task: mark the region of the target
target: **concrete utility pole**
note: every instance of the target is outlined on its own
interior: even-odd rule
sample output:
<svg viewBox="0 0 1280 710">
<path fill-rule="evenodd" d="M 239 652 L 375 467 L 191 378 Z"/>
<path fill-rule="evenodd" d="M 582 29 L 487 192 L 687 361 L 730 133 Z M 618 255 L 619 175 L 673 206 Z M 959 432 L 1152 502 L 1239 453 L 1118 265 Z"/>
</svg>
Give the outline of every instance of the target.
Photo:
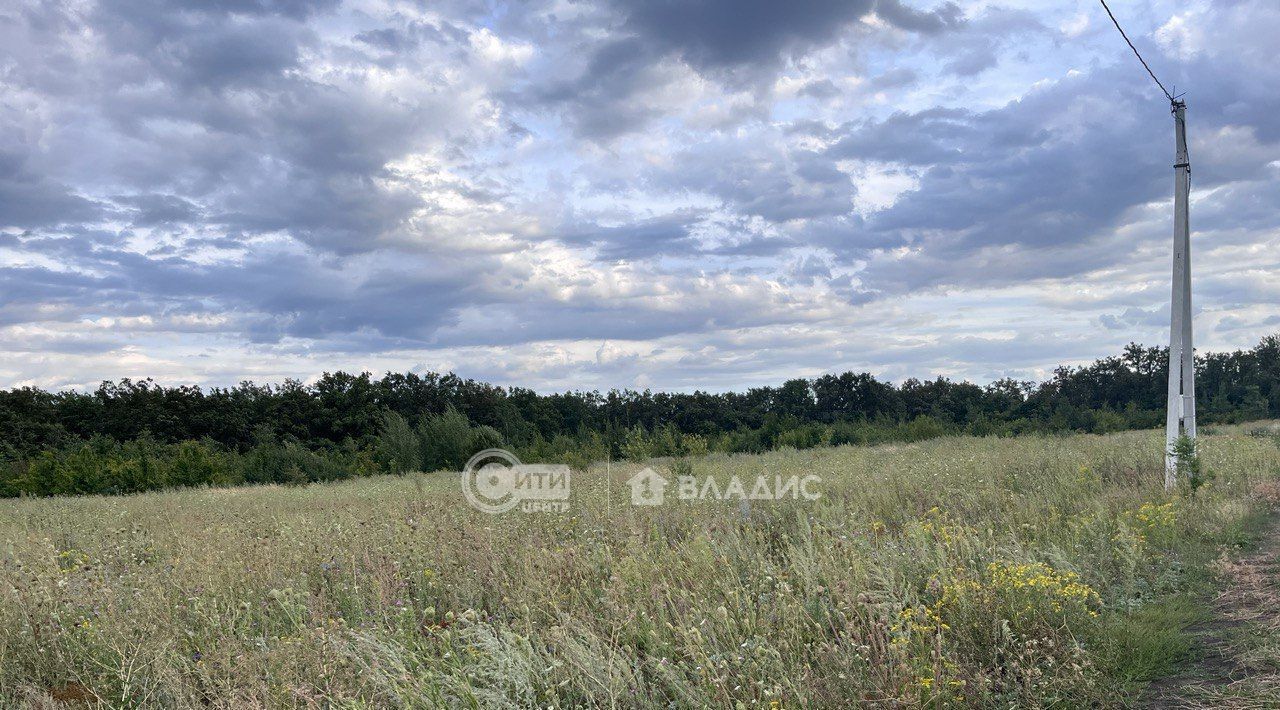
<svg viewBox="0 0 1280 710">
<path fill-rule="evenodd" d="M 1186 103 L 1178 99 L 1171 99 L 1172 113 L 1174 117 L 1176 137 L 1172 289 L 1166 439 L 1166 457 L 1165 488 L 1172 489 L 1177 481 L 1179 462 L 1174 449 L 1179 438 L 1184 435 L 1194 442 L 1196 435 L 1194 370 L 1194 352 L 1192 336 L 1191 272 L 1189 213 L 1190 166 L 1186 138 L 1185 115 Z"/>
<path fill-rule="evenodd" d="M 1180 466 L 1175 448 L 1183 434 L 1194 444 L 1196 433 L 1194 375 L 1194 351 L 1192 339 L 1192 312 L 1191 305 L 1189 211 L 1190 167 L 1186 138 L 1185 117 L 1186 103 L 1165 88 L 1125 32 L 1105 1 L 1099 1 L 1118 31 L 1151 78 L 1170 102 L 1175 124 L 1175 165 L 1174 236 L 1172 291 L 1165 463 L 1165 488 L 1172 489 L 1176 484 Z"/>
</svg>

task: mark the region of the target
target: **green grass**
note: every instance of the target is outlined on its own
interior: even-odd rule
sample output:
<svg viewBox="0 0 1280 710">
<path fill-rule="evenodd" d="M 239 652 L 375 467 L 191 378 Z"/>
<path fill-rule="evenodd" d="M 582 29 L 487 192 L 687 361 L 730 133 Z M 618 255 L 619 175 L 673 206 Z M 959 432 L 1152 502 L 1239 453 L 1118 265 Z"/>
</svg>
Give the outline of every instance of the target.
<svg viewBox="0 0 1280 710">
<path fill-rule="evenodd" d="M 841 707 L 852 703 L 945 706 L 1122 705 L 1189 652 L 1185 628 L 1201 617 L 1210 561 L 1246 537 L 1258 512 L 1253 486 L 1280 477 L 1280 446 L 1225 426 L 1202 441 L 1203 462 L 1217 477 L 1193 499 L 1163 493 L 1159 433 L 996 439 L 953 437 L 906 445 L 836 448 L 695 459 L 691 467 L 698 476 L 820 475 L 820 501 L 757 502 L 745 517 L 734 503 L 674 501 L 660 508 L 632 508 L 623 483 L 639 466 L 599 466 L 573 475 L 574 496 L 568 513 L 483 515 L 466 507 L 455 477 L 442 474 L 383 477 L 316 486 L 194 490 L 121 497 L 31 499 L 0 502 L 0 707 L 47 707 L 54 697 L 110 707 Z"/>
<path fill-rule="evenodd" d="M 1211 614 L 1207 605 L 1192 592 L 1184 592 L 1167 599 L 1159 600 L 1129 612 L 1108 615 L 1106 642 L 1100 652 L 1100 664 L 1116 679 L 1125 683 L 1131 693 L 1140 690 L 1142 682 L 1154 680 L 1174 673 L 1182 662 L 1192 659 L 1195 653 L 1194 640 L 1186 631 L 1195 624 L 1209 619 Z"/>
<path fill-rule="evenodd" d="M 1194 631 L 1195 625 L 1216 620 L 1211 601 L 1223 583 L 1211 569 L 1213 561 L 1224 552 L 1237 553 L 1250 548 L 1258 542 L 1257 532 L 1266 525 L 1267 510 L 1259 508 L 1226 522 L 1208 535 L 1189 536 L 1181 540 L 1177 550 L 1179 565 L 1179 580 L 1175 589 L 1132 609 L 1107 615 L 1109 644 L 1105 647 L 1103 664 L 1114 678 L 1126 682 L 1134 691 L 1141 690 L 1142 683 L 1175 674 L 1199 657 L 1198 640 Z"/>
</svg>

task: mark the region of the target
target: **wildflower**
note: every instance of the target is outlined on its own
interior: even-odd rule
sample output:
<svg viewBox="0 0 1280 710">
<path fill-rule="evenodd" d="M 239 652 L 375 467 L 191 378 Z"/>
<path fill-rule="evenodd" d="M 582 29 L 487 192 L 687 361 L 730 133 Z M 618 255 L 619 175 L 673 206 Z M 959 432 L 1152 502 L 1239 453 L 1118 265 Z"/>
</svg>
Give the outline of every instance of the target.
<svg viewBox="0 0 1280 710">
<path fill-rule="evenodd" d="M 1014 594 L 1026 601 L 1022 611 L 1028 613 L 1034 611 L 1036 598 L 1047 600 L 1049 606 L 1054 613 L 1062 612 L 1066 607 L 1083 608 L 1101 602 L 1094 588 L 1080 581 L 1076 572 L 1058 572 L 1045 563 L 1020 564 L 1008 562 L 999 562 L 989 564 L 988 570 L 993 588 L 1006 594 Z"/>
</svg>

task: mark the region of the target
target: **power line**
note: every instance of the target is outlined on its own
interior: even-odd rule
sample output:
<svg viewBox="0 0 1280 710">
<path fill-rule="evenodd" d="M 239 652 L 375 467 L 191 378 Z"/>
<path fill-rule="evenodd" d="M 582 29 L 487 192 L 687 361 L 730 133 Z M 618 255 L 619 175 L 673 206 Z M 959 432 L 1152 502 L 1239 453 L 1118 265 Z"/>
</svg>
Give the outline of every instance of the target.
<svg viewBox="0 0 1280 710">
<path fill-rule="evenodd" d="M 1171 103 L 1175 101 L 1174 97 L 1164 86 L 1159 80 L 1134 45 L 1129 39 L 1107 4 L 1105 0 L 1100 1 L 1114 25 L 1148 73 Z"/>
</svg>

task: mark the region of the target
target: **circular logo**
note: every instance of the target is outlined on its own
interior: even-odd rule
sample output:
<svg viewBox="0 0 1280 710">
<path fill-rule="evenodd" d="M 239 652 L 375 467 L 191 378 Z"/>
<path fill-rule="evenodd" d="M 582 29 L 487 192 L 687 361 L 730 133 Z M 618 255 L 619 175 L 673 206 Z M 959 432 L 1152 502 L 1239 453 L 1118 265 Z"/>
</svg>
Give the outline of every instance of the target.
<svg viewBox="0 0 1280 710">
<path fill-rule="evenodd" d="M 516 507 L 522 500 L 514 491 L 515 479 L 512 469 L 522 464 L 514 454 L 497 448 L 484 450 L 474 455 L 465 465 L 462 474 L 462 491 L 468 503 L 474 508 L 483 512 L 494 514 L 506 512 Z"/>
</svg>

